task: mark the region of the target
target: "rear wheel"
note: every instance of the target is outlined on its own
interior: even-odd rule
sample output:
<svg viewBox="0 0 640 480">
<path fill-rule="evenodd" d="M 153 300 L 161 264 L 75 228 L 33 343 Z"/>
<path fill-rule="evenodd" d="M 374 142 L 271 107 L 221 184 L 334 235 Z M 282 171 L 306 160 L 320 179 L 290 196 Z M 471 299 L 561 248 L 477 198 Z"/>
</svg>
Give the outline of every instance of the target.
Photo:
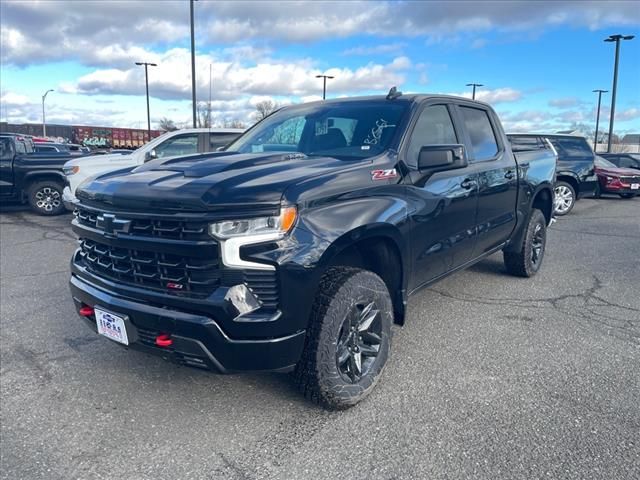
<svg viewBox="0 0 640 480">
<path fill-rule="evenodd" d="M 571 184 L 563 181 L 558 181 L 554 189 L 554 200 L 555 214 L 558 216 L 562 216 L 566 215 L 571 211 L 575 204 L 576 198 L 576 194 L 575 190 Z"/>
<path fill-rule="evenodd" d="M 619 194 L 620 196 L 621 197 L 625 199 L 633 198 L 636 195 L 632 193 L 626 193 L 624 194 Z"/>
<path fill-rule="evenodd" d="M 531 214 L 525 235 L 522 243 L 518 251 L 514 252 L 508 251 L 504 251 L 504 261 L 507 271 L 512 275 L 524 277 L 530 277 L 536 274 L 540 268 L 544 255 L 546 244 L 546 220 L 543 214 L 540 210 L 534 209 Z"/>
<path fill-rule="evenodd" d="M 307 399 L 331 409 L 343 409 L 354 405 L 363 399 L 372 391 L 380 377 L 389 355 L 392 317 L 392 301 L 385 283 L 375 274 L 369 271 L 347 267 L 331 267 L 322 278 L 311 316 L 305 349 L 295 372 L 296 382 Z"/>
<path fill-rule="evenodd" d="M 28 200 L 31 207 L 36 213 L 49 216 L 62 214 L 66 210 L 62 201 L 62 196 L 63 188 L 62 184 L 53 180 L 45 180 L 34 183 L 28 190 Z"/>
</svg>

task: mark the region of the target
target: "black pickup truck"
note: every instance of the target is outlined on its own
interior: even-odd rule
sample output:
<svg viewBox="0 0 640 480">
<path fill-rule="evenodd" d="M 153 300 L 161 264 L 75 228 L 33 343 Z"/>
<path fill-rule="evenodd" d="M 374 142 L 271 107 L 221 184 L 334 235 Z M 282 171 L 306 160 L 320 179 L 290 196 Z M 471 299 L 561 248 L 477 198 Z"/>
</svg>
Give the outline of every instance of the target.
<svg viewBox="0 0 640 480">
<path fill-rule="evenodd" d="M 532 277 L 540 268 L 546 244 L 546 229 L 552 218 L 556 155 L 550 150 L 513 154 L 495 112 L 486 104 L 449 96 L 405 95 L 392 91 L 390 95 L 331 100 L 283 108 L 260 122 L 222 152 L 151 161 L 136 168 L 104 174 L 80 186 L 73 228 L 81 245 L 72 257 L 70 288 L 78 313 L 93 330 L 122 344 L 188 365 L 220 372 L 255 370 L 292 371 L 301 390 L 309 399 L 330 408 L 344 408 L 356 403 L 372 391 L 389 357 L 392 322 L 403 324 L 408 297 L 419 289 L 501 250 L 509 273 Z"/>
<path fill-rule="evenodd" d="M 515 153 L 523 150 L 542 149 L 547 148 L 547 141 L 552 144 L 557 153 L 557 162 L 555 192 L 555 215 L 564 216 L 571 212 L 577 200 L 584 197 L 595 195 L 598 185 L 597 175 L 595 173 L 595 154 L 584 137 L 562 134 L 507 134 Z"/>
<path fill-rule="evenodd" d="M 43 215 L 57 215 L 66 211 L 62 202 L 62 193 L 65 179 L 62 168 L 65 163 L 76 156 L 72 156 L 69 152 L 51 153 L 34 153 L 29 143 L 24 141 L 21 136 L 13 134 L 1 134 L 0 139 L 0 198 L 3 202 L 8 201 L 28 202 L 34 212 Z"/>
</svg>

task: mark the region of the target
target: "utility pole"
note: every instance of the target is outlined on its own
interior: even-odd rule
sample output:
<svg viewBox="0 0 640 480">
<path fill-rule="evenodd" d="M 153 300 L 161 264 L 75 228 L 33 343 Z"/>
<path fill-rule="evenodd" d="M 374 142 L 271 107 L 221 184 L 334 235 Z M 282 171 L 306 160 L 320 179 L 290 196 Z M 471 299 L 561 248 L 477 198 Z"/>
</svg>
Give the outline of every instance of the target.
<svg viewBox="0 0 640 480">
<path fill-rule="evenodd" d="M 193 128 L 196 128 L 196 85 L 195 62 L 195 47 L 194 24 L 194 0 L 190 0 L 190 17 L 191 39 L 191 69 L 192 91 L 192 116 Z"/>
<path fill-rule="evenodd" d="M 149 92 L 148 79 L 148 66 L 158 66 L 154 63 L 144 62 L 135 62 L 136 65 L 140 66 L 144 66 L 145 70 L 145 75 L 146 95 L 147 113 L 148 133 L 148 137 L 147 141 L 151 140 L 150 116 Z"/>
<path fill-rule="evenodd" d="M 336 78 L 334 76 L 324 75 L 316 75 L 316 78 L 323 78 L 323 100 L 327 99 L 326 98 L 326 85 L 327 79 L 332 79 Z"/>
<path fill-rule="evenodd" d="M 616 42 L 615 54 L 613 83 L 612 94 L 611 108 L 609 122 L 609 130 L 607 152 L 610 154 L 614 127 L 615 108 L 617 89 L 618 68 L 619 60 L 620 40 L 631 40 L 635 37 L 632 35 L 625 35 L 617 34 L 615 35 L 611 35 L 603 41 L 608 42 Z"/>
<path fill-rule="evenodd" d="M 42 131 L 43 137 L 46 137 L 46 129 L 45 110 L 45 100 L 48 93 L 55 91 L 52 89 L 50 89 L 46 91 L 42 97 Z"/>
<path fill-rule="evenodd" d="M 597 153 L 598 138 L 599 128 L 599 123 L 601 104 L 601 98 L 603 93 L 607 93 L 609 91 L 600 89 L 593 90 L 594 93 L 598 93 L 598 102 L 597 106 L 596 125 L 595 129 L 594 148 L 594 153 Z"/>
<path fill-rule="evenodd" d="M 472 91 L 472 100 L 475 100 L 476 92 L 476 87 L 480 87 L 484 86 L 483 84 L 471 83 L 465 85 L 468 86 L 472 86 L 473 90 Z"/>
</svg>

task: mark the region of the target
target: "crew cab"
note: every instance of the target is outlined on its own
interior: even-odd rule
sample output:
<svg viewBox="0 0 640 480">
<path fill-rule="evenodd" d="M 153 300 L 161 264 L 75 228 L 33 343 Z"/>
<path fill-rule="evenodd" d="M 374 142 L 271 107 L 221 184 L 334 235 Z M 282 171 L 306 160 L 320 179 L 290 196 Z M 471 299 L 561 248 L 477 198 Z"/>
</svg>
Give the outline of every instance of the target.
<svg viewBox="0 0 640 480">
<path fill-rule="evenodd" d="M 84 157 L 80 160 L 71 160 L 63 167 L 67 180 L 67 185 L 64 189 L 63 198 L 65 206 L 72 211 L 76 200 L 75 193 L 78 186 L 89 177 L 111 171 L 137 166 L 154 159 L 173 156 L 216 151 L 228 144 L 239 136 L 244 131 L 240 129 L 200 128 L 198 129 L 186 129 L 167 132 L 127 155 L 123 155 L 121 152 Z"/>
<path fill-rule="evenodd" d="M 34 212 L 43 215 L 56 215 L 66 212 L 62 200 L 62 193 L 64 184 L 63 165 L 72 157 L 68 152 L 54 153 L 41 153 L 27 152 L 29 142 L 25 143 L 22 137 L 17 135 L 1 135 L 0 140 L 0 200 L 7 201 L 28 202 Z"/>
<path fill-rule="evenodd" d="M 392 88 L 388 95 L 330 100 L 286 107 L 268 116 L 221 152 L 153 160 L 141 166 L 100 175 L 77 188 L 76 216 L 72 226 L 80 241 L 71 263 L 70 289 L 78 314 L 90 328 L 111 340 L 186 365 L 219 372 L 254 371 L 293 371 L 296 382 L 307 399 L 333 409 L 347 408 L 371 393 L 391 353 L 391 323 L 404 324 L 408 298 L 418 290 L 500 251 L 509 273 L 530 278 L 541 269 L 552 215 L 556 154 L 550 149 L 514 153 L 491 106 L 463 98 L 435 95 L 403 95 Z"/>
<path fill-rule="evenodd" d="M 513 150 L 542 148 L 546 148 L 546 141 L 551 142 L 557 152 L 558 161 L 557 165 L 555 189 L 555 215 L 564 216 L 571 212 L 577 200 L 581 198 L 595 195 L 598 183 L 595 173 L 595 154 L 584 137 L 558 134 L 518 134 L 508 134 Z"/>
</svg>

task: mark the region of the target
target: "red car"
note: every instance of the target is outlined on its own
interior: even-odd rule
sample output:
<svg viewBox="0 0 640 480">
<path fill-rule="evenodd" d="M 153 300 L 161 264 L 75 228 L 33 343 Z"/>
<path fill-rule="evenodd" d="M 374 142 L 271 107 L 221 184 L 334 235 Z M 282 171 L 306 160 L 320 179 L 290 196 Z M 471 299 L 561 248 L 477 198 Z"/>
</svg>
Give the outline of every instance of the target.
<svg viewBox="0 0 640 480">
<path fill-rule="evenodd" d="M 617 167 L 616 165 L 600 156 L 595 156 L 595 172 L 598 178 L 598 187 L 594 196 L 597 198 L 603 193 L 617 194 L 623 198 L 631 198 L 640 194 L 640 172 L 637 170 Z"/>
</svg>

